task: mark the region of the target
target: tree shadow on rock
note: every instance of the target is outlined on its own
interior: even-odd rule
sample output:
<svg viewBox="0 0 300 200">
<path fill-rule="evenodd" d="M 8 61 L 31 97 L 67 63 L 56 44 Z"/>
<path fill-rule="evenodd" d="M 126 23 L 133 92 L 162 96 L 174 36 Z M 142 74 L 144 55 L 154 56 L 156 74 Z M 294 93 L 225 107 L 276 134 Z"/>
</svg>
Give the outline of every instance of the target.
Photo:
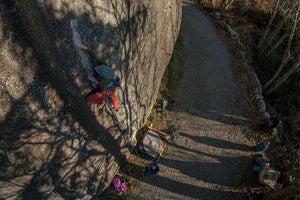
<svg viewBox="0 0 300 200">
<path fill-rule="evenodd" d="M 12 106 L 1 125 L 1 148 L 7 155 L 3 158 L 4 166 L 10 166 L 6 171 L 1 170 L 1 184 L 8 188 L 21 179 L 18 190 L 5 195 L 4 197 L 26 198 L 30 196 L 34 199 L 43 199 L 52 195 L 67 199 L 83 198 L 86 194 L 95 197 L 102 191 L 117 169 L 124 161 L 124 148 L 131 134 L 119 124 L 112 123 L 103 125 L 103 119 L 114 121 L 113 117 L 105 110 L 98 115 L 84 102 L 84 93 L 88 91 L 86 73 L 80 67 L 77 76 L 72 75 L 69 68 L 80 65 L 77 55 L 74 51 L 70 32 L 62 34 L 63 27 L 69 27 L 69 19 L 75 17 L 88 22 L 92 31 L 86 38 L 92 35 L 96 35 L 99 30 L 93 28 L 98 27 L 107 30 L 106 34 L 111 36 L 108 42 L 112 45 L 106 49 L 120 50 L 113 52 L 116 56 L 125 85 L 122 91 L 122 95 L 127 105 L 126 110 L 126 118 L 133 122 L 131 103 L 128 98 L 129 74 L 129 57 L 135 47 L 133 43 L 136 39 L 138 30 L 142 30 L 145 26 L 146 10 L 141 2 L 135 15 L 120 20 L 117 27 L 105 25 L 100 22 L 92 22 L 84 16 L 77 16 L 73 13 L 66 13 L 63 19 L 59 20 L 52 14 L 51 8 L 48 12 L 46 28 L 36 33 L 34 21 L 26 18 L 24 27 L 16 29 L 9 27 L 5 31 L 13 37 L 14 45 L 18 45 L 23 49 L 31 48 L 28 42 L 17 42 L 30 38 L 37 50 L 33 56 L 39 58 L 39 63 L 35 65 L 32 74 L 35 80 L 30 83 L 21 81 L 26 89 L 21 98 L 14 98 L 7 89 L 8 103 Z M 37 18 L 41 17 L 36 5 L 32 4 L 32 13 Z M 13 15 L 7 19 L 13 22 L 21 22 L 20 16 Z M 119 47 L 125 44 L 125 59 L 118 55 L 122 51 Z M 24 63 L 20 58 L 18 67 L 27 66 L 32 62 Z M 144 108 L 144 116 L 146 116 L 146 104 L 140 102 Z M 21 17 L 26 17 L 18 7 L 17 9 Z M 131 38 L 132 43 L 124 42 L 127 37 Z M 30 37 L 25 33 L 24 28 L 30 32 Z M 18 55 L 15 51 L 11 51 L 12 56 Z M 131 30 L 127 33 L 127 26 Z M 126 6 L 131 6 L 129 1 Z M 137 87 L 135 93 L 139 92 Z M 21 2 L 18 6 L 23 6 Z M 119 133 L 119 137 L 114 136 Z"/>
</svg>

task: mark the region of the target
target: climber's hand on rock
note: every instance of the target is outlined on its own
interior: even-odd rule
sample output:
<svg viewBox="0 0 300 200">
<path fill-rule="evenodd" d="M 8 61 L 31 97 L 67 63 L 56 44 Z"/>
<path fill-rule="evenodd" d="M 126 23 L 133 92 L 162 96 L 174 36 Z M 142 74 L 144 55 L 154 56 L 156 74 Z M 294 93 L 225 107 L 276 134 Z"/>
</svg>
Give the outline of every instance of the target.
<svg viewBox="0 0 300 200">
<path fill-rule="evenodd" d="M 88 48 L 88 47 L 80 43 L 76 42 L 75 45 L 78 49 L 80 49 L 87 50 Z"/>
<path fill-rule="evenodd" d="M 98 84 L 98 82 L 94 76 L 93 75 L 89 75 L 88 78 L 89 80 L 97 84 Z"/>
</svg>

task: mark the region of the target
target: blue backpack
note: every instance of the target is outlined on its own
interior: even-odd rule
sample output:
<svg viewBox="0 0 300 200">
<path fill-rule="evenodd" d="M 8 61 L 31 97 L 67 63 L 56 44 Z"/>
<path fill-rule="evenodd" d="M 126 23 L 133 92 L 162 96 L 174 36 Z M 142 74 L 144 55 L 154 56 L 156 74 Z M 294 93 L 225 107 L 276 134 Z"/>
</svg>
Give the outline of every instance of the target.
<svg viewBox="0 0 300 200">
<path fill-rule="evenodd" d="M 157 174 L 159 171 L 159 167 L 158 163 L 150 163 L 149 165 L 145 166 L 145 173 L 148 175 Z"/>
</svg>

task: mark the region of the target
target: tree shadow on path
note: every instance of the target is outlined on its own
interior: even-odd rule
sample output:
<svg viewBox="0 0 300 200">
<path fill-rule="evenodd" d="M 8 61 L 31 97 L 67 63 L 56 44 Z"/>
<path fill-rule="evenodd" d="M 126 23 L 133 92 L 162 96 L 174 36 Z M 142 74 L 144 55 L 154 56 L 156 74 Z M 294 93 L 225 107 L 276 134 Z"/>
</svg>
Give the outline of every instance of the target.
<svg viewBox="0 0 300 200">
<path fill-rule="evenodd" d="M 221 199 L 223 196 L 223 199 L 231 199 L 240 193 L 233 191 L 222 191 L 217 189 L 213 189 L 197 186 L 196 187 L 195 182 L 187 181 L 190 183 L 183 182 L 175 179 L 179 178 L 177 177 L 168 178 L 161 176 L 161 173 L 164 173 L 164 171 L 159 172 L 157 175 L 145 176 L 141 176 L 136 173 L 131 173 L 127 171 L 124 174 L 129 177 L 134 178 L 142 182 L 148 184 L 152 186 L 151 188 L 147 188 L 147 185 L 142 188 L 139 188 L 141 186 L 136 186 L 141 190 L 138 192 L 133 192 L 133 194 L 129 194 L 127 199 L 134 199 L 139 198 L 143 199 L 160 198 L 165 198 L 169 195 L 168 199 L 179 199 L 183 197 L 178 197 L 178 195 L 187 196 L 185 197 L 200 199 L 204 198 L 205 199 Z M 139 171 L 144 171 L 144 167 L 138 166 L 131 163 L 130 162 L 130 166 Z M 154 196 L 150 197 L 148 195 L 154 192 Z M 157 186 L 160 190 L 155 191 Z M 188 164 L 185 169 L 188 170 Z M 180 168 L 173 168 L 175 169 L 181 169 Z M 165 163 L 160 163 L 163 165 Z"/>
<path fill-rule="evenodd" d="M 196 136 L 184 133 L 181 132 L 180 135 L 191 139 L 199 143 L 215 147 L 225 149 L 237 150 L 244 151 L 253 151 L 254 149 L 254 147 L 249 145 L 237 143 L 238 142 L 225 141 L 227 140 L 212 138 L 213 137 L 201 136 Z"/>
</svg>

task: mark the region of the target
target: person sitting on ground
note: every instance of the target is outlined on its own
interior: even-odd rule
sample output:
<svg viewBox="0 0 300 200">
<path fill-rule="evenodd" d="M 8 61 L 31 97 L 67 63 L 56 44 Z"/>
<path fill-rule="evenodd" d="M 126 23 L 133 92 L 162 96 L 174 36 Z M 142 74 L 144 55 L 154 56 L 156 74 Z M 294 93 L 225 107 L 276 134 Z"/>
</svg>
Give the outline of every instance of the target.
<svg viewBox="0 0 300 200">
<path fill-rule="evenodd" d="M 279 123 L 279 121 L 277 117 L 271 117 L 271 118 L 267 120 L 264 122 L 258 124 L 257 127 L 259 130 L 272 129 L 277 127 Z"/>
<path fill-rule="evenodd" d="M 96 50 L 90 48 L 80 43 L 75 44 L 78 49 L 79 49 L 87 51 L 89 54 L 97 60 L 99 65 L 94 68 L 95 73 L 87 78 L 95 84 L 96 84 L 96 88 L 91 91 L 86 97 L 86 102 L 88 103 L 97 104 L 99 109 L 103 107 L 105 103 L 105 99 L 109 97 L 111 99 L 113 106 L 114 110 L 118 111 L 119 107 L 118 104 L 117 99 L 114 93 L 115 92 L 115 88 L 113 82 L 114 75 L 114 71 L 109 67 L 107 65 L 102 59 L 100 55 L 96 52 Z"/>
<path fill-rule="evenodd" d="M 149 165 L 145 166 L 145 173 L 148 175 L 157 174 L 159 171 L 159 165 L 156 163 L 150 163 Z"/>
</svg>

